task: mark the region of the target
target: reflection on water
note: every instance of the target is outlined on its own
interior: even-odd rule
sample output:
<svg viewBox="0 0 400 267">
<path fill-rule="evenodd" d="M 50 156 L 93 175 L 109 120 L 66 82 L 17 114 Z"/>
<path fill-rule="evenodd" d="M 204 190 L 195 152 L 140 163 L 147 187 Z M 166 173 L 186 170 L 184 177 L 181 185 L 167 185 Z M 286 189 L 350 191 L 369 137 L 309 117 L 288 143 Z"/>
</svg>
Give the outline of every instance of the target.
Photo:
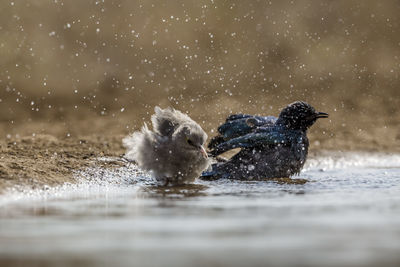
<svg viewBox="0 0 400 267">
<path fill-rule="evenodd" d="M 163 199 L 166 198 L 186 198 L 191 197 L 206 196 L 205 190 L 209 187 L 208 186 L 199 184 L 188 184 L 190 185 L 172 186 L 174 187 L 168 186 L 156 186 L 158 185 L 152 186 L 142 187 L 142 190 L 149 193 L 153 197 L 159 197 Z"/>
<path fill-rule="evenodd" d="M 67 185 L 59 188 L 6 195 L 0 201 L 0 266 L 15 264 L 34 266 L 53 265 L 100 266 L 222 266 L 306 265 L 311 266 L 374 266 L 378 265 L 397 266 L 400 262 L 400 156 L 376 154 L 338 154 L 310 159 L 299 177 L 269 181 L 232 181 L 228 180 L 200 181 L 192 185 L 177 187 L 158 187 L 143 173 L 136 169 L 134 165 L 107 170 L 101 169 L 89 169 L 79 174 L 86 178 L 80 185 Z"/>
</svg>

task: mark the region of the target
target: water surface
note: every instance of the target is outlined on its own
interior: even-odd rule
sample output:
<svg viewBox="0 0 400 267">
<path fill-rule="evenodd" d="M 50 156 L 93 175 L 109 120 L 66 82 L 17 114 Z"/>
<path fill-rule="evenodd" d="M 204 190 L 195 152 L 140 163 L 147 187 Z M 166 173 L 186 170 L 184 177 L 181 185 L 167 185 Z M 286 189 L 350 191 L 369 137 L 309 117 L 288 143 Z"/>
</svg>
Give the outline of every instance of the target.
<svg viewBox="0 0 400 267">
<path fill-rule="evenodd" d="M 400 155 L 381 154 L 333 153 L 308 160 L 305 169 L 297 179 L 306 179 L 307 183 L 282 181 L 198 181 L 195 185 L 173 188 L 161 188 L 154 186 L 147 175 L 139 171 L 131 164 L 109 170 L 95 168 L 82 171 L 82 182 L 77 185 L 69 185 L 43 190 L 10 193 L 0 198 L 0 263 L 5 265 L 18 263 L 32 266 L 56 264 L 60 265 L 91 266 L 95 265 L 110 266 L 256 266 L 277 265 L 338 266 L 368 266 L 385 265 L 400 266 Z"/>
</svg>

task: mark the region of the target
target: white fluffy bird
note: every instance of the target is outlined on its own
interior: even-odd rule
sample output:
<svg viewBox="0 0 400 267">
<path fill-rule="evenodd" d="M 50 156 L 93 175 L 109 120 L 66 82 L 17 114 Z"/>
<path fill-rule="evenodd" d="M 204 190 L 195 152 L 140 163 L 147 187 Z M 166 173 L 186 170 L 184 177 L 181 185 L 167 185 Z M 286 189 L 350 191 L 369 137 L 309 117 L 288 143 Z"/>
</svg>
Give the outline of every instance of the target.
<svg viewBox="0 0 400 267">
<path fill-rule="evenodd" d="M 123 143 L 127 151 L 126 158 L 136 162 L 140 168 L 152 172 L 155 178 L 166 185 L 170 183 L 174 185 L 193 182 L 210 164 L 207 154 L 203 146 L 207 139 L 207 135 L 200 126 L 188 116 L 179 111 L 172 108 L 161 109 L 160 107 L 155 107 L 155 113 L 151 118 L 153 126 L 153 131 L 149 130 L 145 123 L 142 129 L 124 138 Z"/>
</svg>

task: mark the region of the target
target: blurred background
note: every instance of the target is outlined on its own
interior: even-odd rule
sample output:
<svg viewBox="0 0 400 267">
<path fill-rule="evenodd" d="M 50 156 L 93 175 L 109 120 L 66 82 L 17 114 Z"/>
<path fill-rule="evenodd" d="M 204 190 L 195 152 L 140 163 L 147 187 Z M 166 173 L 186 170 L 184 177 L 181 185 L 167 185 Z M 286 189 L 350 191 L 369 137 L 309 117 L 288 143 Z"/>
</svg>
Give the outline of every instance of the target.
<svg viewBox="0 0 400 267">
<path fill-rule="evenodd" d="M 305 100 L 321 111 L 328 112 L 331 119 L 319 121 L 310 131 L 313 148 L 332 149 L 395 149 L 393 145 L 399 142 L 400 66 L 400 1 L 157 1 L 105 0 L 91 1 L 33 0 L 29 1 L 1 1 L 0 6 L 0 133 L 2 138 L 13 138 L 26 135 L 49 134 L 67 138 L 95 135 L 124 135 L 140 127 L 152 114 L 155 105 L 171 106 L 186 112 L 203 126 L 210 136 L 229 113 L 239 112 L 272 115 L 277 115 L 284 106 L 296 100 Z"/>
</svg>

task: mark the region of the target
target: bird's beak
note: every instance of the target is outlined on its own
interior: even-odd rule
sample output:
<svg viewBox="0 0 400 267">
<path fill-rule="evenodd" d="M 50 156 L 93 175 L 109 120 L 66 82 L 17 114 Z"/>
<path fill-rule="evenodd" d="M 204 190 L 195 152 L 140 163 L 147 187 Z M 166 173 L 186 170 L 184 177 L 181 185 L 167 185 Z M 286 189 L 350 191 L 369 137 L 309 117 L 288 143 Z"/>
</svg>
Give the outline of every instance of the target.
<svg viewBox="0 0 400 267">
<path fill-rule="evenodd" d="M 328 118 L 329 114 L 323 112 L 319 112 L 315 114 L 317 115 L 314 117 L 318 119 L 319 118 Z"/>
<path fill-rule="evenodd" d="M 208 157 L 208 155 L 203 146 L 199 146 L 199 148 L 200 152 L 205 159 L 209 158 Z"/>
</svg>

